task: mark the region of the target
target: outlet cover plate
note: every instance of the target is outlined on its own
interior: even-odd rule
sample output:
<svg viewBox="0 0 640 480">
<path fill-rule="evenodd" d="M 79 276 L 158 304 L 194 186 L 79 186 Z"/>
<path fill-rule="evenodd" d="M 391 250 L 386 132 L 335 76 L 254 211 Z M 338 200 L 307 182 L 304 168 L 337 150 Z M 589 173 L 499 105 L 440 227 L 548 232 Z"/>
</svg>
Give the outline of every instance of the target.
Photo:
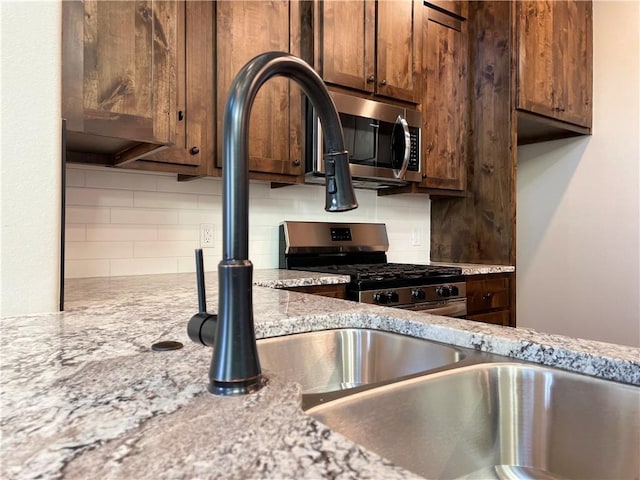
<svg viewBox="0 0 640 480">
<path fill-rule="evenodd" d="M 214 224 L 200 224 L 200 248 L 209 248 L 214 247 Z"/>
</svg>

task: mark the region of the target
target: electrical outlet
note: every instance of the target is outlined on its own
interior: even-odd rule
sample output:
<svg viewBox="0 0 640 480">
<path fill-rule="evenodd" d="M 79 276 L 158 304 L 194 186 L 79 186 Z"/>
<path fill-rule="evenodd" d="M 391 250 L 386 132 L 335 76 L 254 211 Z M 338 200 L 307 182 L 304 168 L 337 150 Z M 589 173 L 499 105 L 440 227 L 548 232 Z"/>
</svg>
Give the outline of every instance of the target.
<svg viewBox="0 0 640 480">
<path fill-rule="evenodd" d="M 214 224 L 200 224 L 200 248 L 207 248 L 214 247 Z"/>
<path fill-rule="evenodd" d="M 419 227 L 415 227 L 412 229 L 412 233 L 411 240 L 412 246 L 421 246 L 422 244 L 422 231 Z"/>
</svg>

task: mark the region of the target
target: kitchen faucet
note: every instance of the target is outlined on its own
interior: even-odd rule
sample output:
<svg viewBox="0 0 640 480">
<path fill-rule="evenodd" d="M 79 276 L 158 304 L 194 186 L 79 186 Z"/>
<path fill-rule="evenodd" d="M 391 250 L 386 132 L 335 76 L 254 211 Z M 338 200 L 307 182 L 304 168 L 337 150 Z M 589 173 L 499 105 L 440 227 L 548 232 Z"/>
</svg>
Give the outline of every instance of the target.
<svg viewBox="0 0 640 480">
<path fill-rule="evenodd" d="M 324 134 L 326 169 L 326 211 L 337 212 L 357 208 L 348 162 L 348 154 L 344 148 L 343 132 L 337 111 L 322 79 L 306 62 L 294 56 L 280 52 L 269 52 L 256 56 L 240 70 L 232 84 L 224 115 L 223 131 L 223 258 L 218 266 L 219 290 L 218 315 L 208 391 L 218 395 L 235 395 L 255 392 L 265 384 L 259 361 L 255 335 L 252 302 L 252 278 L 253 266 L 248 257 L 249 164 L 248 159 L 248 138 L 250 113 L 257 92 L 266 81 L 275 76 L 285 76 L 299 84 L 318 114 Z"/>
</svg>

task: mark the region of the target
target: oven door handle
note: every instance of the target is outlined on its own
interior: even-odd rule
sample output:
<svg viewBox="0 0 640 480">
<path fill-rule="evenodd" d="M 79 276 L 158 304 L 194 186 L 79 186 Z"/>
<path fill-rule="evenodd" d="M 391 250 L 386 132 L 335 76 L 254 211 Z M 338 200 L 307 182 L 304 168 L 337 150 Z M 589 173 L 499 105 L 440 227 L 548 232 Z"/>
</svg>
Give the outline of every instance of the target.
<svg viewBox="0 0 640 480">
<path fill-rule="evenodd" d="M 407 171 L 410 157 L 411 147 L 411 138 L 408 124 L 405 118 L 398 114 L 394 127 L 393 138 L 396 139 L 396 134 L 395 130 L 400 127 L 401 131 L 400 133 L 403 141 L 400 141 L 400 146 L 404 146 L 404 150 L 402 163 L 400 169 L 393 168 L 393 172 L 396 179 L 404 179 Z M 396 149 L 392 145 L 392 154 L 396 154 Z"/>
<path fill-rule="evenodd" d="M 411 310 L 420 311 L 431 314 L 453 317 L 464 317 L 467 313 L 467 303 L 465 298 L 460 300 L 451 300 L 443 303 L 441 302 L 431 302 L 419 304 L 415 304 L 410 307 Z"/>
</svg>

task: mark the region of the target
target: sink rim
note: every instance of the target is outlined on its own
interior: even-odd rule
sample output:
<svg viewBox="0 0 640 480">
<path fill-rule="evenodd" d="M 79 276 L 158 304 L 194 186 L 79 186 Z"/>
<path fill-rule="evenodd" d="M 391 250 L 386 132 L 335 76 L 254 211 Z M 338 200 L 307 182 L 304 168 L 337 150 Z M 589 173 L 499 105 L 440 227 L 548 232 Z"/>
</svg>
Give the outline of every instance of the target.
<svg viewBox="0 0 640 480">
<path fill-rule="evenodd" d="M 310 337 L 328 335 L 335 335 L 342 332 L 365 332 L 371 335 L 385 337 L 399 337 L 412 343 L 417 342 L 452 351 L 461 357 L 455 361 L 414 372 L 395 376 L 373 382 L 342 389 L 318 392 L 303 392 L 301 398 L 301 406 L 304 411 L 317 405 L 332 401 L 336 399 L 357 394 L 371 389 L 400 382 L 408 379 L 446 370 L 458 366 L 475 364 L 479 362 L 490 360 L 494 355 L 489 353 L 425 338 L 419 337 L 406 333 L 368 327 L 361 327 L 347 326 L 345 327 L 335 327 L 318 330 L 307 331 L 262 338 L 257 341 L 258 350 L 262 344 L 276 343 L 290 337 Z M 263 363 L 266 372 L 279 373 Z"/>
<path fill-rule="evenodd" d="M 484 369 L 494 370 L 500 368 L 523 370 L 533 370 L 543 373 L 550 373 L 556 375 L 579 378 L 589 383 L 599 383 L 611 384 L 613 388 L 633 389 L 640 390 L 640 386 L 623 383 L 578 372 L 569 371 L 554 367 L 492 354 L 488 354 L 485 359 L 475 358 L 465 362 L 466 358 L 457 363 L 425 372 L 407 376 L 395 381 L 386 382 L 348 395 L 341 395 L 304 410 L 307 414 L 312 416 L 313 411 L 352 401 L 354 397 L 367 397 L 379 395 L 389 391 L 400 389 L 404 386 L 409 386 L 414 384 L 431 382 L 445 377 L 462 375 Z M 490 358 L 488 357 L 500 357 L 503 359 Z"/>
</svg>

